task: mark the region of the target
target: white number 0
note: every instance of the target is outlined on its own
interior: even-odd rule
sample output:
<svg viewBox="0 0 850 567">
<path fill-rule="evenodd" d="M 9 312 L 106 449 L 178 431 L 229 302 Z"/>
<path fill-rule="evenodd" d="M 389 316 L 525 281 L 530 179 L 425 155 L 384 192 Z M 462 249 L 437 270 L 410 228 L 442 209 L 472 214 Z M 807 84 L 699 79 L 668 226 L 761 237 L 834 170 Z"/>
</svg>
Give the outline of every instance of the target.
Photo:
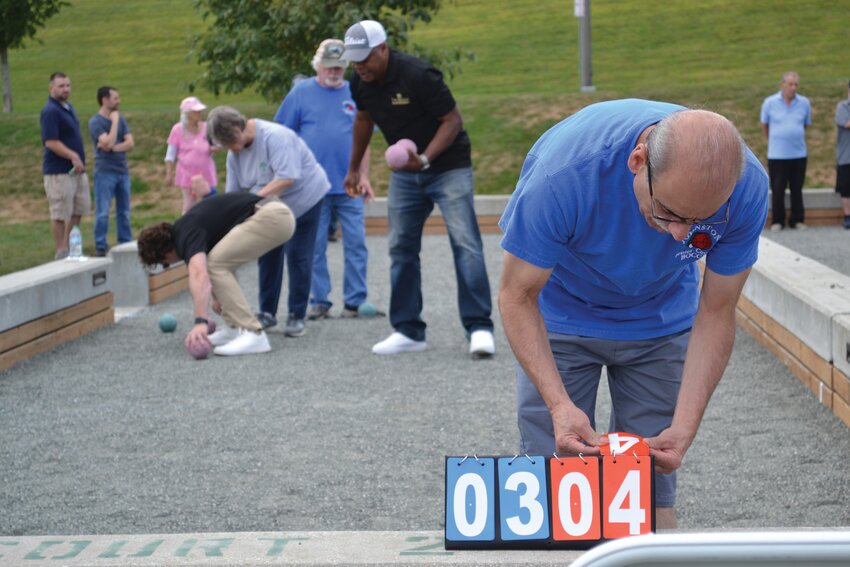
<svg viewBox="0 0 850 567">
<path fill-rule="evenodd" d="M 591 487 L 587 477 L 577 472 L 570 472 L 563 477 L 559 486 L 558 499 L 559 515 L 562 526 L 567 534 L 574 537 L 582 536 L 589 531 L 593 520 L 593 496 Z M 578 522 L 573 522 L 571 506 L 571 490 L 574 485 L 578 490 L 580 503 L 579 508 L 580 517 Z"/>
<path fill-rule="evenodd" d="M 457 529 L 464 537 L 475 537 L 482 533 L 486 526 L 488 507 L 486 487 L 482 477 L 472 473 L 465 473 L 459 477 L 455 487 L 453 502 L 454 516 Z M 469 487 L 473 489 L 475 497 L 474 511 L 475 515 L 471 523 L 467 522 L 466 505 L 466 494 Z"/>
<path fill-rule="evenodd" d="M 630 535 L 636 535 L 640 533 L 640 527 L 646 520 L 646 511 L 641 508 L 640 499 L 640 471 L 632 470 L 627 473 L 625 479 L 612 500 L 608 510 L 608 520 L 612 523 L 625 523 L 629 524 L 629 531 Z M 623 508 L 624 501 L 628 497 L 629 503 L 629 508 Z"/>
<path fill-rule="evenodd" d="M 515 473 L 509 476 L 505 484 L 505 490 L 517 492 L 520 485 L 526 485 L 526 491 L 519 495 L 519 507 L 530 511 L 530 517 L 528 523 L 523 523 L 518 516 L 513 516 L 506 519 L 506 523 L 513 533 L 520 536 L 528 536 L 537 533 L 542 526 L 544 518 L 543 506 L 536 499 L 539 493 L 540 487 L 537 477 L 531 473 L 523 471 Z"/>
</svg>

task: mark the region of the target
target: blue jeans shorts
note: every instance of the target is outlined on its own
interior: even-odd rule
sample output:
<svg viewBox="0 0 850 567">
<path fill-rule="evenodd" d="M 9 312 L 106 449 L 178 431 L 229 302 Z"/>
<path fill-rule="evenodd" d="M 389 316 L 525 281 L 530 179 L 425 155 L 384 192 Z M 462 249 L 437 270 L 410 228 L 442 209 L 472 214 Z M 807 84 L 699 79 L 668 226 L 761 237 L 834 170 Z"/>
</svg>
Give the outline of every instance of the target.
<svg viewBox="0 0 850 567">
<path fill-rule="evenodd" d="M 680 386 L 682 370 L 690 334 L 690 329 L 672 335 L 646 340 L 622 341 L 549 333 L 549 339 L 556 364 L 567 392 L 573 402 L 589 417 L 591 425 L 595 428 L 595 407 L 602 366 L 606 367 L 611 398 L 611 416 L 607 431 L 624 431 L 647 437 L 654 437 L 671 424 Z M 537 390 L 519 365 L 517 365 L 517 408 L 520 437 L 520 453 L 539 455 L 551 455 L 554 451 L 554 437 L 551 416 Z M 656 507 L 671 507 L 675 505 L 676 472 L 669 474 L 656 473 Z"/>
</svg>

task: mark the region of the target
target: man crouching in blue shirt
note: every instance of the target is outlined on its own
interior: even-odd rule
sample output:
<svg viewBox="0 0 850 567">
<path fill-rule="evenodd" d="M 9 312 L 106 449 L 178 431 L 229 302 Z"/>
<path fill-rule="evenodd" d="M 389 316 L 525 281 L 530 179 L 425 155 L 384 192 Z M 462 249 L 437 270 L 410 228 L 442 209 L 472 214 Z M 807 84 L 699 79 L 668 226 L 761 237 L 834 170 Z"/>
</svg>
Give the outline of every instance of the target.
<svg viewBox="0 0 850 567">
<path fill-rule="evenodd" d="M 499 300 L 504 327 L 517 361 L 517 399 L 521 454 L 597 454 L 607 439 L 594 430 L 596 394 L 602 367 L 606 366 L 612 403 L 610 431 L 626 431 L 645 437 L 656 462 L 657 528 L 675 528 L 676 471 L 694 438 L 707 405 L 726 367 L 734 343 L 736 302 L 757 256 L 759 235 L 765 223 L 768 206 L 768 177 L 729 120 L 715 113 L 652 101 L 624 100 L 593 104 L 551 128 L 536 142 L 525 160 L 516 189 L 500 222 L 505 253 Z M 697 261 L 707 261 L 701 291 Z"/>
</svg>

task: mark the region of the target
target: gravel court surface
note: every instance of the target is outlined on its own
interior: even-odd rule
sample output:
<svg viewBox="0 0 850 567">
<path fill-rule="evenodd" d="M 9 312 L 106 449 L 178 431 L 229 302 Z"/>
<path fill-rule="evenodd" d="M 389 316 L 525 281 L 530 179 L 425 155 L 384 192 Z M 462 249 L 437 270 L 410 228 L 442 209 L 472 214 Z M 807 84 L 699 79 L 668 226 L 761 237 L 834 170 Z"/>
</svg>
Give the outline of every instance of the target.
<svg viewBox="0 0 850 567">
<path fill-rule="evenodd" d="M 778 232 L 764 231 L 763 236 L 773 241 L 825 265 L 841 273 L 850 276 L 850 230 L 846 230 L 841 226 L 836 225 L 832 226 L 811 226 L 802 231 L 787 228 Z"/>
<path fill-rule="evenodd" d="M 390 357 L 372 356 L 370 346 L 391 332 L 386 318 L 309 322 L 305 337 L 288 339 L 278 329 L 271 333 L 272 354 L 193 361 L 181 344 L 192 316 L 188 292 L 0 373 L 0 535 L 122 534 L 304 530 L 438 530 L 443 528 L 443 461 L 445 454 L 512 454 L 517 446 L 513 362 L 496 312 L 497 356 L 488 360 L 471 360 L 457 314 L 454 272 L 446 236 L 426 236 L 423 241 L 424 291 L 429 350 L 424 353 Z M 680 475 L 679 508 L 682 529 L 850 526 L 850 436 L 846 427 L 824 407 L 768 352 L 739 329 L 735 352 Z M 370 300 L 385 310 L 389 300 L 386 238 L 370 236 Z M 494 302 L 501 262 L 498 235 L 484 236 Z M 341 244 L 330 244 L 328 253 L 335 284 L 333 300 L 340 301 Z M 239 273 L 250 300 L 256 302 L 256 266 L 246 266 Z M 169 311 L 179 320 L 176 334 L 162 334 L 156 325 L 160 316 Z M 602 391 L 598 424 L 607 423 Z M 284 300 L 278 319 L 287 317 Z"/>
</svg>

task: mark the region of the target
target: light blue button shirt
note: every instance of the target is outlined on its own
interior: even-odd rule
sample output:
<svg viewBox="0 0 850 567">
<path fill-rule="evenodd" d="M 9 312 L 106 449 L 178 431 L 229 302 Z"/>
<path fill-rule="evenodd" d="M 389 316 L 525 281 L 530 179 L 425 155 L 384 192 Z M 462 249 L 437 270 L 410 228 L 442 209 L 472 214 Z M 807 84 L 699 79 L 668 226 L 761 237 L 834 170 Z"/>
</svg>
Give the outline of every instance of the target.
<svg viewBox="0 0 850 567">
<path fill-rule="evenodd" d="M 768 159 L 795 159 L 807 157 L 807 150 L 805 140 L 805 127 L 811 125 L 811 106 L 808 98 L 798 94 L 793 98 L 790 105 L 785 102 L 780 91 L 775 94 L 766 98 L 761 109 L 761 123 L 768 125 Z"/>
</svg>

